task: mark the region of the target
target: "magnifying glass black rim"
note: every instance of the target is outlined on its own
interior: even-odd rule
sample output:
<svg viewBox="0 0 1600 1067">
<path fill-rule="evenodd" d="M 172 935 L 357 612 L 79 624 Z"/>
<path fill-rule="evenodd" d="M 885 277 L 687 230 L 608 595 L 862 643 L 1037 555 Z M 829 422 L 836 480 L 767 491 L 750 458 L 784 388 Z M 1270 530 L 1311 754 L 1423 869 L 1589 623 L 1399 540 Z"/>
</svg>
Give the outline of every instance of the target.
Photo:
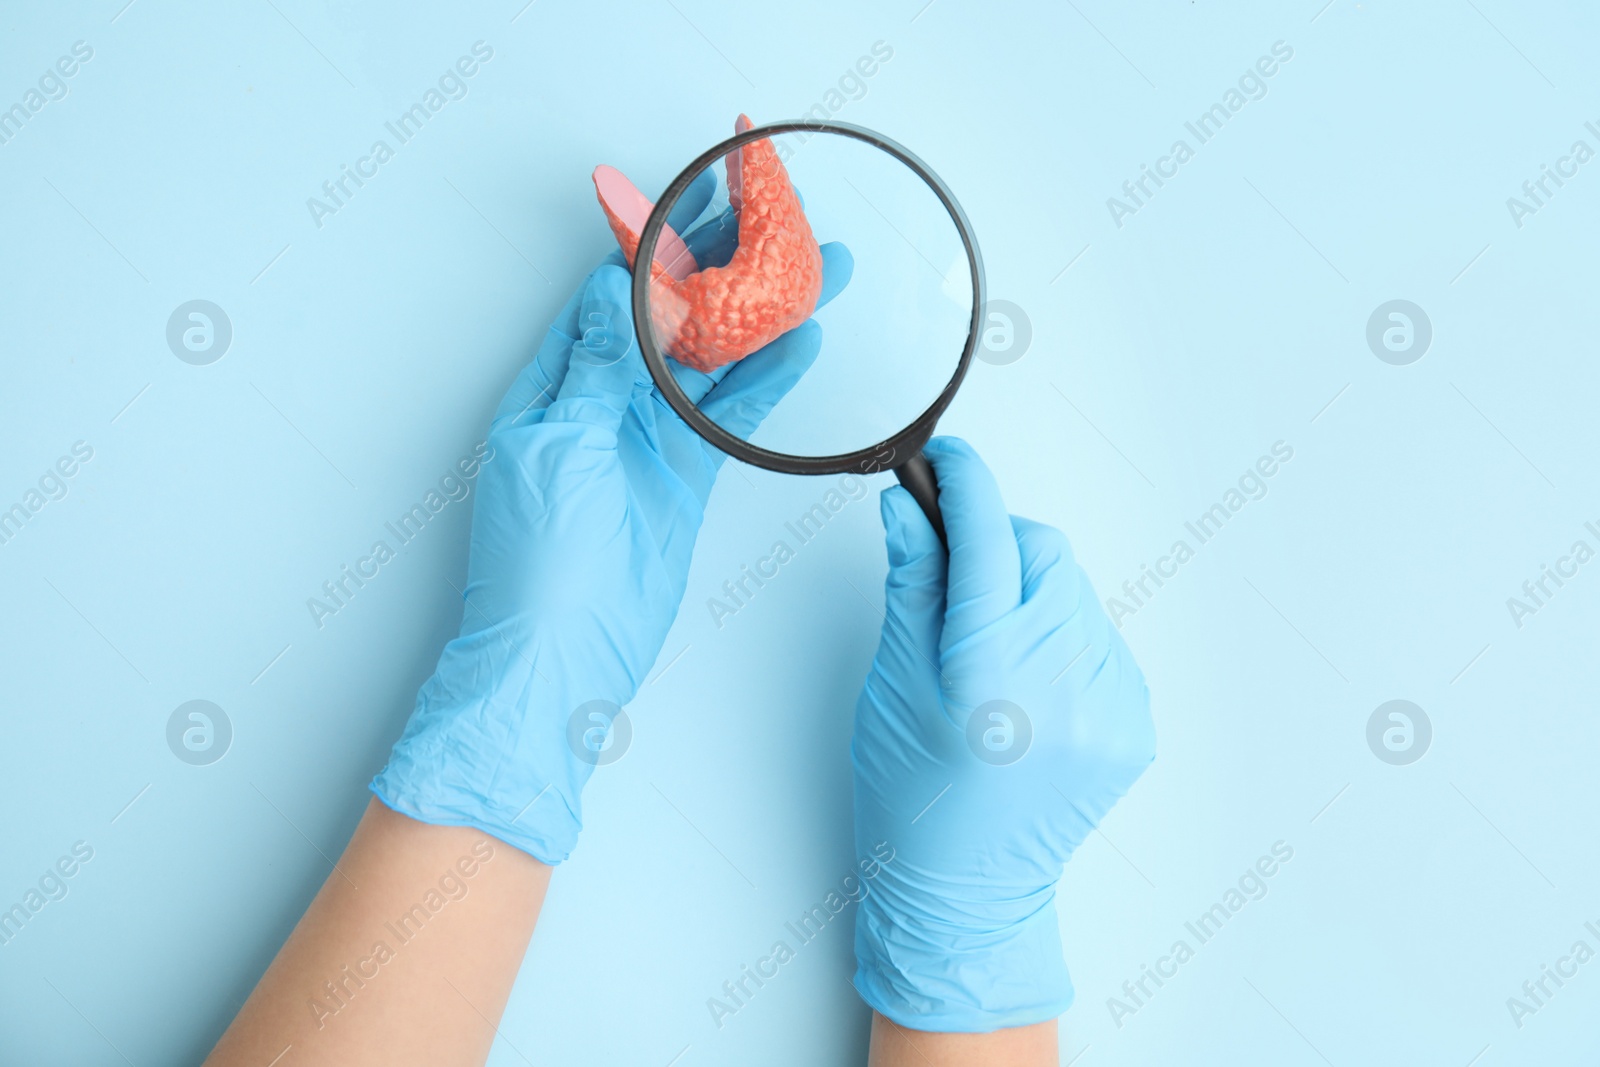
<svg viewBox="0 0 1600 1067">
<path fill-rule="evenodd" d="M 931 437 L 938 418 L 948 408 L 968 370 L 979 338 L 986 293 L 981 255 L 970 222 L 949 188 L 920 158 L 890 138 L 855 124 L 816 120 L 796 120 L 753 127 L 712 147 L 691 162 L 672 182 L 655 205 L 641 233 L 634 261 L 632 305 L 636 333 L 645 363 L 668 404 L 694 431 L 726 454 L 747 464 L 782 473 L 819 475 L 850 472 L 870 473 L 898 467 L 921 449 Z M 675 379 L 652 333 L 649 305 L 653 255 L 668 214 L 696 177 L 714 162 L 747 143 L 790 132 L 840 134 L 888 152 L 923 180 L 934 192 L 957 227 L 969 263 L 974 297 L 967 339 L 955 372 L 938 397 L 904 429 L 874 445 L 852 452 L 816 457 L 790 455 L 761 448 L 726 431 L 691 402 Z"/>
</svg>

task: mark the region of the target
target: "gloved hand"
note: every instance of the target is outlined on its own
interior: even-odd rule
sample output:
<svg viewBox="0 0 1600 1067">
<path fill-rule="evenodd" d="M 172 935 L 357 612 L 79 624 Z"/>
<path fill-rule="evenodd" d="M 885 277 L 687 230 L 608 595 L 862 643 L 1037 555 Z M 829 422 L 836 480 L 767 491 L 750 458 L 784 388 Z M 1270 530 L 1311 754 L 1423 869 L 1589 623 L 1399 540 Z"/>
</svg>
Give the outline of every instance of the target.
<svg viewBox="0 0 1600 1067">
<path fill-rule="evenodd" d="M 855 837 L 859 856 L 885 843 L 894 851 L 859 907 L 856 926 L 857 989 L 871 1007 L 902 1026 L 935 1032 L 981 1032 L 1051 1020 L 1071 1004 L 1072 988 L 1063 960 L 1053 896 L 1065 862 L 1155 756 L 1146 682 L 1058 530 L 1007 514 L 993 476 L 966 442 L 946 436 L 928 444 L 950 546 L 948 558 L 926 519 L 904 488 L 888 488 L 880 498 L 890 565 L 886 586 L 886 618 L 879 649 L 857 706 L 852 751 L 855 787 Z"/>
<path fill-rule="evenodd" d="M 564 307 L 532 362 L 516 379 L 493 419 L 475 504 L 461 634 L 448 644 L 387 764 L 369 787 L 388 807 L 426 823 L 476 827 L 553 865 L 567 858 L 581 828 L 581 790 L 594 769 L 594 756 L 569 742 L 569 720 L 584 704 L 601 709 L 627 704 L 658 655 L 683 597 L 692 548 L 722 455 L 705 443 L 666 405 L 644 366 L 631 321 L 631 281 L 619 251 L 593 272 Z M 715 377 L 677 367 L 679 383 L 707 414 L 735 432 L 748 434 L 814 361 L 821 347 L 821 328 L 810 320 Z M 704 211 L 716 185 L 709 172 L 680 199 L 668 222 L 681 233 Z M 719 217 L 684 238 L 699 256 L 725 255 L 737 232 Z M 824 246 L 824 302 L 847 283 L 853 265 L 843 245 Z"/>
</svg>

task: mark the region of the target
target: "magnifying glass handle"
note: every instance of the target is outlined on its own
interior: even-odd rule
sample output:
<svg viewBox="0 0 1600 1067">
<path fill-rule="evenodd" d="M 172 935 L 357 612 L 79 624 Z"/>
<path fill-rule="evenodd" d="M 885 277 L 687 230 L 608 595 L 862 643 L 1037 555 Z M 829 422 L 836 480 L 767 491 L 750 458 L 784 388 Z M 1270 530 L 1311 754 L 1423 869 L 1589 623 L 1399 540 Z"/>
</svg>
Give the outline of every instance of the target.
<svg viewBox="0 0 1600 1067">
<path fill-rule="evenodd" d="M 909 492 L 926 516 L 942 544 L 948 551 L 948 543 L 944 524 L 938 504 L 938 488 L 933 466 L 921 451 L 913 455 L 904 463 L 894 469 L 894 473 L 903 487 Z"/>
</svg>

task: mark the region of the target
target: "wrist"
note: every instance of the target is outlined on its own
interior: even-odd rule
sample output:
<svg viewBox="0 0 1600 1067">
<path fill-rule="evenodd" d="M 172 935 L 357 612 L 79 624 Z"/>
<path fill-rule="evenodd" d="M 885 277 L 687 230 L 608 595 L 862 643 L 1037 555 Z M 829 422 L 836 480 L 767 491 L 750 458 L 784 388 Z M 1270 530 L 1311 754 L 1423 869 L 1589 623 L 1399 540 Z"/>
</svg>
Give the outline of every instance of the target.
<svg viewBox="0 0 1600 1067">
<path fill-rule="evenodd" d="M 931 1064 L 967 1067 L 987 1067 L 991 1065 L 1010 1067 L 1055 1067 L 1059 1056 L 1058 1027 L 1055 1019 L 1041 1023 L 980 1033 L 933 1032 L 902 1026 L 875 1012 L 873 1016 L 869 1060 L 870 1067 L 927 1067 Z"/>
</svg>

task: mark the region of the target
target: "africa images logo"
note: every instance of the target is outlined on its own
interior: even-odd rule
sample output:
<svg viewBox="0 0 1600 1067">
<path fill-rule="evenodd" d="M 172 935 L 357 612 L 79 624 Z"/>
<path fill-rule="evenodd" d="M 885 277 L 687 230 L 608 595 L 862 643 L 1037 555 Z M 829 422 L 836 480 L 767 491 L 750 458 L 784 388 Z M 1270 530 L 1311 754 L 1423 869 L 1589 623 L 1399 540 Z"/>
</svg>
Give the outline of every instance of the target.
<svg viewBox="0 0 1600 1067">
<path fill-rule="evenodd" d="M 218 304 L 202 299 L 194 299 L 180 305 L 171 313 L 166 328 L 166 338 L 169 348 L 177 358 L 190 365 L 205 366 L 220 360 L 230 348 L 233 334 L 231 320 Z"/>
<path fill-rule="evenodd" d="M 178 759 L 193 766 L 204 766 L 217 762 L 226 754 L 231 745 L 233 731 L 231 721 L 223 709 L 214 703 L 206 700 L 191 700 L 177 707 L 169 717 L 166 728 L 166 737 L 169 748 Z"/>
<path fill-rule="evenodd" d="M 1411 701 L 1398 699 L 1388 701 L 1378 707 L 1369 717 L 1366 729 L 1366 737 L 1369 748 L 1378 759 L 1393 766 L 1405 766 L 1416 762 L 1424 756 L 1430 747 L 1433 733 L 1431 721 L 1423 709 Z"/>
</svg>

